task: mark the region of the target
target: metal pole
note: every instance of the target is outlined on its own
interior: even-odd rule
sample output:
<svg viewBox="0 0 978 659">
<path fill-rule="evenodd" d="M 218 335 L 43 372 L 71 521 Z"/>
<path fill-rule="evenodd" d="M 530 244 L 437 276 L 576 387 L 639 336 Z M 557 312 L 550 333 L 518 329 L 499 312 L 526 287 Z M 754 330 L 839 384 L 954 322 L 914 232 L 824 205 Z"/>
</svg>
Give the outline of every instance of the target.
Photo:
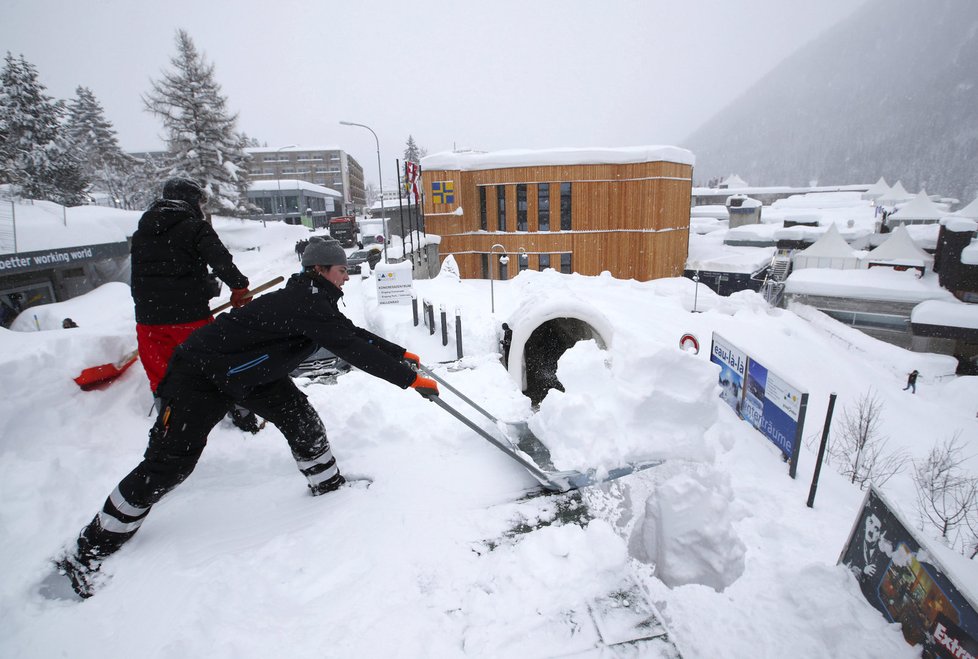
<svg viewBox="0 0 978 659">
<path fill-rule="evenodd" d="M 460 309 L 456 308 L 455 312 L 456 318 L 456 342 L 457 358 L 461 360 L 463 356 L 462 339 L 462 325 L 460 313 Z"/>
<path fill-rule="evenodd" d="M 495 244 L 490 247 L 489 264 L 490 287 L 491 291 L 491 311 L 494 315 L 494 293 L 493 260 L 494 251 L 497 247 L 503 250 L 505 254 L 505 248 L 500 244 Z"/>
<path fill-rule="evenodd" d="M 406 253 L 405 248 L 406 244 L 404 226 L 404 215 L 400 183 L 398 183 L 398 194 L 399 216 L 401 229 L 402 249 L 402 257 L 406 257 Z M 396 171 L 400 172 L 400 163 L 399 159 L 396 159 Z"/>
<path fill-rule="evenodd" d="M 812 508 L 816 494 L 817 486 L 824 455 L 826 450 L 831 421 L 836 400 L 836 393 L 832 392 L 830 395 L 823 431 L 808 499 L 807 502 L 807 507 Z"/>
<path fill-rule="evenodd" d="M 282 217 L 281 221 L 285 223 L 284 201 L 282 196 L 281 181 L 282 170 L 278 156 L 276 156 L 276 176 L 278 192 L 277 206 L 282 210 Z M 275 149 L 275 153 L 279 154 L 282 150 L 297 147 L 293 144 L 280 147 Z"/>
<path fill-rule="evenodd" d="M 380 151 L 379 140 L 375 132 L 368 125 L 340 120 L 339 124 L 343 125 L 356 126 L 365 128 L 371 132 L 374 137 L 376 145 L 378 168 L 379 185 L 381 204 L 381 215 L 385 215 L 385 208 L 382 177 L 382 172 Z M 385 239 L 384 244 L 384 260 L 387 261 L 387 246 L 389 239 L 385 217 L 381 217 L 383 234 Z"/>
<path fill-rule="evenodd" d="M 412 294 L 412 296 L 413 325 L 418 327 L 419 321 L 418 307 L 417 300 L 417 296 Z"/>
<path fill-rule="evenodd" d="M 448 342 L 447 319 L 447 314 L 446 309 L 444 305 L 440 305 L 440 317 L 442 328 L 442 345 L 446 347 Z"/>
</svg>

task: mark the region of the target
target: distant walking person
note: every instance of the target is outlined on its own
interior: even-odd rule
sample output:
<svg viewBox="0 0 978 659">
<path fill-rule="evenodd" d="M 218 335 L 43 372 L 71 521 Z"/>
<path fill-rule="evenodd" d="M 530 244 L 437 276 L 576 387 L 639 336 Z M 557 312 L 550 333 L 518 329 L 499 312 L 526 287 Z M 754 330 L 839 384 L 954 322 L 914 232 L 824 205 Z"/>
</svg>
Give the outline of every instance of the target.
<svg viewBox="0 0 978 659">
<path fill-rule="evenodd" d="M 911 389 L 914 394 L 916 393 L 916 384 L 917 378 L 919 374 L 917 370 L 914 370 L 908 374 L 908 378 L 907 383 L 903 390 Z"/>
</svg>

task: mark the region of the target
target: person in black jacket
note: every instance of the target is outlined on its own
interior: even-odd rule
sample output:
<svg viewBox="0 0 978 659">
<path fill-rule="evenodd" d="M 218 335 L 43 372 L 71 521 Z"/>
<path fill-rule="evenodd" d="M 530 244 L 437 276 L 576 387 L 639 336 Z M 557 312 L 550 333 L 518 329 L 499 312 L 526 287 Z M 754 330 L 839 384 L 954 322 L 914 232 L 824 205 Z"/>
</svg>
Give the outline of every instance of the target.
<svg viewBox="0 0 978 659">
<path fill-rule="evenodd" d="M 218 293 L 213 287 L 217 283 L 209 276 L 208 267 L 232 289 L 231 302 L 236 308 L 247 303 L 249 281 L 234 264 L 231 255 L 205 217 L 206 193 L 197 183 L 185 178 L 172 178 L 164 182 L 161 199 L 156 200 L 142 216 L 131 241 L 131 290 L 134 303 L 139 357 L 149 378 L 151 391 L 156 392 L 175 348 L 196 329 L 213 321 L 208 301 Z"/>
<path fill-rule="evenodd" d="M 118 484 L 96 516 L 80 533 L 75 550 L 56 561 L 61 572 L 70 578 L 74 589 L 82 598 L 93 594 L 92 579 L 104 558 L 119 549 L 140 527 L 153 505 L 190 475 L 206 443 L 208 434 L 235 401 L 256 412 L 282 431 L 313 496 L 332 492 L 344 484 L 319 415 L 288 376 L 297 365 L 322 346 L 362 370 L 402 388 L 412 387 L 426 397 L 439 395 L 436 381 L 419 375 L 408 363 L 420 364 L 420 358 L 399 346 L 355 325 L 337 309 L 344 283 L 348 280 L 345 252 L 337 241 L 314 239 L 303 253 L 303 271 L 291 277 L 284 288 L 255 299 L 249 305 L 219 316 L 213 323 L 196 331 L 177 349 L 158 391 L 163 405 L 149 435 L 149 443 L 142 462 Z"/>
</svg>

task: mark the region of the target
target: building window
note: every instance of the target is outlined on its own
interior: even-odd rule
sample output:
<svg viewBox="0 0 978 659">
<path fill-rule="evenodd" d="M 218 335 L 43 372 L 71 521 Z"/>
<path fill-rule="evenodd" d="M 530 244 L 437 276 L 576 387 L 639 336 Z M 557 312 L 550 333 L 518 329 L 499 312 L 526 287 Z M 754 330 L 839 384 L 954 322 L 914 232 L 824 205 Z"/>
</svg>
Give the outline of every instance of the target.
<svg viewBox="0 0 978 659">
<path fill-rule="evenodd" d="M 509 276 L 508 275 L 508 264 L 503 264 L 497 260 L 499 277 L 497 278 L 501 281 L 508 280 Z"/>
<path fill-rule="evenodd" d="M 538 270 L 543 271 L 550 267 L 550 254 L 539 254 L 539 261 Z"/>
<path fill-rule="evenodd" d="M 571 183 L 560 183 L 560 231 L 569 231 L 572 227 L 571 217 L 572 213 L 571 202 Z"/>
<path fill-rule="evenodd" d="M 517 231 L 522 231 L 524 232 L 528 230 L 527 223 L 527 195 L 526 184 L 517 184 L 516 189 L 517 219 Z"/>
<path fill-rule="evenodd" d="M 481 254 L 482 278 L 487 280 L 489 277 L 489 254 Z"/>
<path fill-rule="evenodd" d="M 497 195 L 497 227 L 498 231 L 506 231 L 506 203 L 505 186 L 501 185 L 496 187 Z"/>
<path fill-rule="evenodd" d="M 549 183 L 542 183 L 538 185 L 538 231 L 550 231 L 550 187 Z"/>
<path fill-rule="evenodd" d="M 529 260 L 529 256 L 524 253 L 517 255 L 516 259 L 518 264 L 518 273 L 528 269 Z"/>
<path fill-rule="evenodd" d="M 570 253 L 564 253 L 560 255 L 560 272 L 566 274 L 572 274 L 572 258 Z"/>
<path fill-rule="evenodd" d="M 480 226 L 481 230 L 486 231 L 487 229 L 487 211 L 486 188 L 483 186 L 479 188 L 480 208 Z"/>
</svg>

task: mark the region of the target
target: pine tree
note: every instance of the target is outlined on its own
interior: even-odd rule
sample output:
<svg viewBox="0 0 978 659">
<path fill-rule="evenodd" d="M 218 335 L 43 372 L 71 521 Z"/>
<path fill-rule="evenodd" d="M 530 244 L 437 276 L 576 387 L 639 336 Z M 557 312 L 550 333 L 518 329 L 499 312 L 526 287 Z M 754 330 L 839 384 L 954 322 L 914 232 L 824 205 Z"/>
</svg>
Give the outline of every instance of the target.
<svg viewBox="0 0 978 659">
<path fill-rule="evenodd" d="M 425 155 L 424 149 L 418 147 L 412 135 L 409 135 L 404 152 L 404 161 L 409 162 L 420 163 L 420 159 Z"/>
<path fill-rule="evenodd" d="M 201 183 L 208 191 L 210 210 L 230 214 L 246 215 L 248 208 L 246 194 L 248 185 L 247 156 L 242 147 L 242 137 L 235 129 L 237 115 L 227 113 L 227 102 L 214 78 L 214 67 L 203 60 L 186 31 L 177 30 L 178 54 L 170 60 L 175 71 L 165 72 L 162 79 L 152 83 L 153 91 L 143 98 L 146 109 L 160 117 L 167 132 L 168 160 L 168 175 L 188 177 Z"/>
<path fill-rule="evenodd" d="M 39 81 L 36 69 L 21 56 L 16 58 L 8 51 L 0 78 L 0 171 L 0 182 L 12 184 L 20 195 L 34 199 L 45 199 L 68 205 L 76 205 L 85 201 L 88 183 L 82 173 L 80 164 L 61 125 L 61 120 L 65 113 L 64 103 L 44 94 L 45 88 Z"/>
<path fill-rule="evenodd" d="M 140 193 L 125 188 L 133 182 L 132 171 L 137 168 L 137 160 L 121 150 L 111 123 L 105 118 L 103 109 L 90 89 L 80 86 L 76 89 L 76 97 L 68 105 L 67 133 L 78 157 L 85 177 L 92 182 L 94 190 L 107 194 L 116 204 L 122 204 L 123 199 Z"/>
</svg>

